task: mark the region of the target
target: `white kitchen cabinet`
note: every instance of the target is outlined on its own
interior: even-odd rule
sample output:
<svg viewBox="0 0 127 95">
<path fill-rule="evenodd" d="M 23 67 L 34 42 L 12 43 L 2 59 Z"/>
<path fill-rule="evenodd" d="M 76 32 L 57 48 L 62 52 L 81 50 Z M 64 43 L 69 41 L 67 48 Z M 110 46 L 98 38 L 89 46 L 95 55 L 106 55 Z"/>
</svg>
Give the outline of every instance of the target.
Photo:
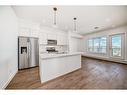
<svg viewBox="0 0 127 95">
<path fill-rule="evenodd" d="M 39 44 L 45 44 L 46 46 L 47 42 L 47 34 L 42 32 L 43 33 L 39 33 Z"/>
<path fill-rule="evenodd" d="M 22 28 L 22 26 L 19 30 L 19 36 L 25 36 L 29 37 L 30 35 L 30 29 L 28 28 Z"/>
<path fill-rule="evenodd" d="M 27 21 L 20 19 L 19 20 L 19 36 L 33 37 L 38 37 L 38 34 L 40 30 L 39 25 L 38 23 L 35 23 Z"/>
<path fill-rule="evenodd" d="M 48 38 L 47 39 L 57 40 L 57 35 L 55 34 L 48 34 Z"/>
<path fill-rule="evenodd" d="M 67 53 L 69 54 L 52 54 L 54 55 L 50 54 L 46 55 L 45 53 L 45 55 L 41 55 L 39 61 L 40 59 L 39 64 L 40 64 L 39 67 L 39 71 L 41 82 L 42 83 L 46 82 L 61 76 L 71 72 L 77 70 L 81 68 L 81 54 L 79 53 L 71 54 Z"/>
<path fill-rule="evenodd" d="M 65 35 L 57 35 L 57 45 L 67 45 L 67 36 Z"/>
<path fill-rule="evenodd" d="M 32 37 L 38 37 L 39 30 L 32 29 L 28 28 L 21 27 L 19 31 L 19 36 Z"/>
<path fill-rule="evenodd" d="M 63 44 L 66 45 L 67 45 L 67 42 L 68 38 L 66 34 L 64 37 L 63 35 Z"/>
<path fill-rule="evenodd" d="M 39 30 L 34 29 L 30 29 L 30 37 L 38 37 Z"/>
</svg>

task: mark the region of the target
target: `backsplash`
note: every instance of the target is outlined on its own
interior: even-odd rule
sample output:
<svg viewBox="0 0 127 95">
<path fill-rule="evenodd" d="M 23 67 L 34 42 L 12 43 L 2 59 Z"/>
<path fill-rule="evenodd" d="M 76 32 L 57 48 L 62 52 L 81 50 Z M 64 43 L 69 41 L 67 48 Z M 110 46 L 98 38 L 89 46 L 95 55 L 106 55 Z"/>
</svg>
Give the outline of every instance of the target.
<svg viewBox="0 0 127 95">
<path fill-rule="evenodd" d="M 67 45 L 63 46 L 62 45 L 58 46 L 60 45 L 54 46 L 44 45 L 40 45 L 39 49 L 40 53 L 48 53 L 46 50 L 47 47 L 54 47 L 56 51 L 61 52 L 68 52 L 68 46 Z"/>
</svg>

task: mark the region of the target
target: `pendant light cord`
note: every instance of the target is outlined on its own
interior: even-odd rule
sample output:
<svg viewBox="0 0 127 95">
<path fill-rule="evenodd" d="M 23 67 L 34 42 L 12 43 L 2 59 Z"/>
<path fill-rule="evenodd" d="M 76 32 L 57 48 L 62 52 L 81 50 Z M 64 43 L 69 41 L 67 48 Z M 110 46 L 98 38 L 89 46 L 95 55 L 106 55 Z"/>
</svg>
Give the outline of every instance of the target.
<svg viewBox="0 0 127 95">
<path fill-rule="evenodd" d="M 74 31 L 76 31 L 77 30 L 76 21 L 77 18 L 74 18 Z"/>
<path fill-rule="evenodd" d="M 56 11 L 54 11 L 54 25 L 56 25 Z"/>
<path fill-rule="evenodd" d="M 52 24 L 56 25 L 56 14 L 57 8 L 55 7 L 53 8 L 54 12 L 54 23 Z"/>
</svg>

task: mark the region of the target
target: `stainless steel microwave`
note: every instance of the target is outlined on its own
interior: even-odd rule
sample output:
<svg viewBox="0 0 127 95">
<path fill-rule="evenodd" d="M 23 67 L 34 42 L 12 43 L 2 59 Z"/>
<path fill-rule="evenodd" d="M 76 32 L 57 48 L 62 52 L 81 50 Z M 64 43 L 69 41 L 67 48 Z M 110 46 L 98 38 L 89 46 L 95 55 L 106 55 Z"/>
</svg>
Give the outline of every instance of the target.
<svg viewBox="0 0 127 95">
<path fill-rule="evenodd" d="M 48 39 L 47 42 L 48 45 L 57 45 L 57 40 L 54 40 Z"/>
</svg>

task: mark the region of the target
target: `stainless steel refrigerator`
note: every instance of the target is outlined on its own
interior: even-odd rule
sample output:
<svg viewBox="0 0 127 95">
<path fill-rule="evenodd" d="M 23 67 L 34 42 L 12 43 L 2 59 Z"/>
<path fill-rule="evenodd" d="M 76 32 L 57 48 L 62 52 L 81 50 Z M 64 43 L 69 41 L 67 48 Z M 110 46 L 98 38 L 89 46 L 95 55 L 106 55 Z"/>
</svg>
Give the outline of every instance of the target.
<svg viewBox="0 0 127 95">
<path fill-rule="evenodd" d="M 38 38 L 28 37 L 18 37 L 18 64 L 19 62 L 18 67 L 19 69 L 23 69 L 37 66 L 39 65 L 39 51 L 38 42 Z"/>
</svg>

